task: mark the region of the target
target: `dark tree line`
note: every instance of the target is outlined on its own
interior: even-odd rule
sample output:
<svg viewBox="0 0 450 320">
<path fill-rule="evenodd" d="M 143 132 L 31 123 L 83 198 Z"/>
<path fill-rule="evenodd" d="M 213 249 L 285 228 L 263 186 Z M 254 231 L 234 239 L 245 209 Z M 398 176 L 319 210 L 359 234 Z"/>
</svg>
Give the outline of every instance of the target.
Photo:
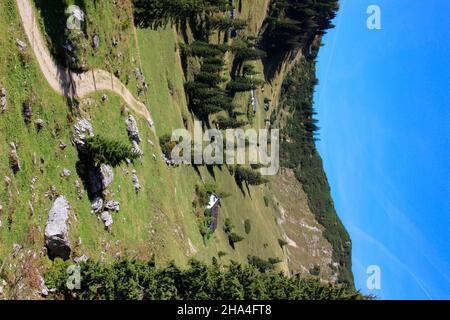
<svg viewBox="0 0 450 320">
<path fill-rule="evenodd" d="M 143 28 L 153 28 L 164 27 L 170 24 L 178 24 L 185 23 L 187 19 L 192 19 L 194 20 L 205 14 L 212 14 L 218 12 L 225 11 L 228 7 L 228 0 L 134 0 L 134 16 L 136 25 Z"/>
<path fill-rule="evenodd" d="M 322 35 L 326 33 L 326 30 L 334 27 L 331 21 L 334 19 L 339 8 L 338 0 L 273 0 L 270 9 L 270 14 L 266 21 L 265 30 L 263 37 L 263 44 L 265 49 L 270 52 L 282 50 L 289 50 L 297 48 L 305 48 L 309 46 L 316 35 Z"/>
<path fill-rule="evenodd" d="M 55 288 L 58 292 L 50 294 L 55 298 L 62 298 L 70 300 L 191 300 L 337 300 L 357 300 L 369 298 L 345 286 L 321 283 L 317 278 L 296 276 L 288 277 L 281 272 L 270 271 L 260 272 L 252 265 L 244 266 L 232 261 L 230 265 L 220 265 L 215 258 L 211 266 L 191 259 L 187 268 L 181 269 L 172 263 L 165 267 L 158 267 L 153 259 L 147 262 L 132 260 L 123 260 L 114 262 L 109 265 L 89 260 L 81 265 L 81 288 L 77 290 L 71 290 L 66 286 L 69 276 L 67 269 L 70 264 L 57 258 L 45 276 L 46 287 Z M 261 267 L 260 261 L 255 263 Z M 268 264 L 278 262 L 274 260 Z"/>
<path fill-rule="evenodd" d="M 331 198 L 329 184 L 323 168 L 322 160 L 316 148 L 315 143 L 318 128 L 313 105 L 314 88 L 317 83 L 315 65 L 315 61 L 303 59 L 286 78 L 282 87 L 282 93 L 283 99 L 280 103 L 280 108 L 292 115 L 283 126 L 281 132 L 280 159 L 282 167 L 290 168 L 294 170 L 296 177 L 301 183 L 308 197 L 308 203 L 311 210 L 320 224 L 324 226 L 324 235 L 333 247 L 333 260 L 339 263 L 337 269 L 338 281 L 353 286 L 351 252 L 352 244 L 349 236 L 336 212 Z"/>
</svg>

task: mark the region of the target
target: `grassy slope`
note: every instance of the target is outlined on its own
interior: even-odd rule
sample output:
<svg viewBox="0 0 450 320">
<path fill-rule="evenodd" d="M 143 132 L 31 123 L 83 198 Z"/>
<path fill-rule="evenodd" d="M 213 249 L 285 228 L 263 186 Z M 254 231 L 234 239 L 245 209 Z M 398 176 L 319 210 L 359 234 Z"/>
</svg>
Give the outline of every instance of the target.
<svg viewBox="0 0 450 320">
<path fill-rule="evenodd" d="M 0 202 L 4 209 L 0 218 L 3 222 L 0 232 L 0 257 L 6 257 L 11 251 L 13 243 L 19 243 L 39 252 L 44 244 L 43 229 L 51 201 L 42 195 L 53 184 L 59 193 L 67 196 L 76 214 L 77 220 L 72 222 L 71 231 L 72 243 L 76 243 L 79 236 L 82 240 L 81 246 L 75 248 L 76 254 L 85 253 L 94 258 L 112 259 L 118 254 L 147 258 L 154 253 L 159 261 L 174 260 L 182 265 L 192 256 L 207 262 L 220 251 L 228 253 L 224 259 L 245 262 L 249 253 L 263 258 L 274 257 L 283 258 L 284 253 L 277 243 L 283 234 L 275 220 L 280 217 L 280 209 L 275 203 L 265 207 L 264 196 L 270 198 L 273 192 L 269 187 L 252 187 L 241 192 L 224 166 L 221 170 L 215 168 L 213 177 L 206 169 L 200 168 L 201 178 L 191 167 L 167 168 L 159 157 L 160 151 L 156 140 L 140 117 L 136 117 L 143 136 L 144 160 L 134 165 L 144 189 L 135 195 L 126 166 L 115 169 L 115 180 L 111 189 L 115 198 L 121 202 L 121 211 L 113 216 L 114 224 L 111 233 L 106 232 L 97 217 L 90 212 L 90 204 L 86 195 L 81 200 L 77 198 L 75 184 L 77 155 L 74 147 L 70 145 L 71 128 L 67 121 L 68 105 L 64 98 L 51 91 L 43 79 L 33 57 L 24 65 L 15 43 L 15 37 L 25 40 L 16 11 L 14 0 L 6 0 L 1 3 L 0 28 L 9 32 L 0 34 L 0 61 L 8 61 L 0 66 L 0 81 L 8 90 L 8 112 L 0 115 L 0 177 L 13 175 L 8 165 L 9 141 L 19 141 L 19 154 L 24 169 L 13 178 L 12 197 L 8 196 L 7 190 L 0 189 Z M 183 74 L 176 47 L 177 36 L 174 30 L 138 30 L 138 46 L 135 45 L 132 27 L 121 31 L 121 39 L 127 39 L 130 50 L 125 53 L 122 75 L 128 74 L 141 64 L 150 88 L 145 99 L 155 121 L 158 136 L 183 126 L 183 117 L 192 125 L 192 118 L 187 109 L 183 86 Z M 214 236 L 205 244 L 200 235 L 192 206 L 195 185 L 203 181 L 216 182 L 217 190 L 229 193 L 230 197 L 223 199 L 218 228 Z M 81 113 L 91 119 L 96 133 L 122 140 L 127 138 L 121 109 L 123 102 L 112 93 L 107 93 L 109 98 L 106 104 L 100 103 L 100 92 L 91 97 L 91 105 L 82 100 Z M 91 5 L 85 6 L 89 23 L 88 32 L 99 32 L 106 39 L 112 35 L 116 26 L 112 21 L 117 13 L 108 11 L 115 8 L 107 1 L 102 1 L 103 10 L 111 13 L 98 15 Z M 46 121 L 46 127 L 38 134 L 33 126 L 27 127 L 23 124 L 22 103 L 33 91 L 37 102 L 33 110 L 35 119 L 39 117 Z M 229 245 L 222 228 L 225 217 L 230 217 L 238 233 L 246 238 L 233 249 Z M 92 56 L 91 64 L 95 67 L 110 70 L 109 60 L 100 58 L 113 49 L 105 40 L 99 56 Z M 38 179 L 35 188 L 37 197 L 33 204 L 35 214 L 30 218 L 27 202 L 31 199 L 30 182 L 35 175 Z M 263 93 L 258 91 L 258 112 L 255 127 L 263 126 Z M 63 167 L 72 170 L 72 176 L 65 180 L 58 177 Z M 264 16 L 264 5 L 253 7 L 254 17 Z M 31 161 L 33 153 L 45 160 L 35 168 Z M 245 234 L 243 221 L 250 218 L 252 229 L 249 235 Z M 243 1 L 242 14 L 250 13 L 250 3 Z M 59 140 L 65 141 L 68 146 L 63 153 L 58 149 Z M 10 227 L 6 222 L 10 213 L 14 220 Z M 57 125 L 60 129 L 56 139 L 52 133 Z M 130 81 L 129 87 L 136 91 L 136 85 Z M 156 145 L 151 146 L 146 139 L 151 139 Z M 288 270 L 287 264 L 280 264 L 281 268 Z M 157 157 L 156 162 L 152 158 L 153 152 Z M 44 27 L 49 26 L 44 18 Z"/>
</svg>

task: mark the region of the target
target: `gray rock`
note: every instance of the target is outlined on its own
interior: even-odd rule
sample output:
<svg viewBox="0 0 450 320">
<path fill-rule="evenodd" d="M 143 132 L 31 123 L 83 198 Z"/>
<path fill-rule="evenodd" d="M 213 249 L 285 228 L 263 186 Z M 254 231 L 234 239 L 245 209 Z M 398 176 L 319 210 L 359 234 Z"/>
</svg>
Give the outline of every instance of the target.
<svg viewBox="0 0 450 320">
<path fill-rule="evenodd" d="M 89 121 L 85 119 L 81 119 L 75 124 L 74 129 L 73 140 L 79 152 L 84 153 L 86 152 L 86 139 L 89 137 L 93 137 L 94 135 L 92 124 Z"/>
<path fill-rule="evenodd" d="M 21 250 L 22 250 L 23 246 L 19 244 L 15 243 L 14 245 L 13 243 L 13 256 L 16 257 Z"/>
<path fill-rule="evenodd" d="M 27 47 L 26 43 L 19 39 L 16 39 L 16 43 L 21 51 L 24 51 Z"/>
<path fill-rule="evenodd" d="M 103 222 L 105 226 L 105 227 L 109 228 L 113 223 L 113 221 L 112 216 L 106 211 L 101 214 L 101 219 Z"/>
<path fill-rule="evenodd" d="M 49 290 L 47 286 L 45 285 L 45 281 L 43 277 L 41 276 L 39 276 L 40 288 L 40 294 L 43 296 L 48 296 L 49 292 Z"/>
<path fill-rule="evenodd" d="M 45 228 L 45 243 L 51 258 L 59 257 L 65 260 L 69 258 L 71 251 L 68 235 L 68 221 L 70 209 L 70 206 L 67 200 L 64 196 L 59 196 L 55 201 L 49 213 Z"/>
<path fill-rule="evenodd" d="M 80 200 L 83 196 L 83 192 L 84 193 L 83 189 L 81 185 L 81 183 L 77 178 L 75 181 L 75 187 L 77 191 L 77 195 Z"/>
<path fill-rule="evenodd" d="M 98 212 L 102 211 L 104 202 L 102 197 L 98 196 L 92 201 L 92 203 L 91 207 L 95 214 L 96 213 L 100 213 Z"/>
<path fill-rule="evenodd" d="M 136 79 L 141 79 L 142 75 L 140 68 L 136 67 L 134 70 L 134 73 L 136 77 Z"/>
<path fill-rule="evenodd" d="M 105 209 L 109 211 L 116 211 L 116 212 L 120 211 L 120 203 L 118 201 L 112 200 L 108 200 L 105 205 Z"/>
<path fill-rule="evenodd" d="M 0 90 L 0 110 L 1 112 L 5 112 L 7 108 L 7 93 L 5 88 L 3 87 L 1 87 Z"/>
<path fill-rule="evenodd" d="M 60 149 L 63 150 L 68 146 L 62 141 L 60 141 L 59 146 Z"/>
<path fill-rule="evenodd" d="M 60 175 L 62 178 L 69 177 L 71 175 L 71 171 L 69 169 L 65 168 L 64 168 Z"/>
<path fill-rule="evenodd" d="M 21 170 L 21 166 L 19 157 L 18 157 L 16 144 L 12 142 L 10 145 L 10 163 L 12 170 L 16 173 Z"/>
<path fill-rule="evenodd" d="M 89 260 L 89 257 L 83 254 L 84 255 L 74 258 L 74 262 L 78 264 L 86 262 Z"/>
<path fill-rule="evenodd" d="M 114 178 L 113 168 L 110 166 L 106 164 L 101 164 L 100 167 L 100 172 L 102 184 L 102 189 L 104 190 L 113 182 Z"/>
<path fill-rule="evenodd" d="M 138 157 L 142 157 L 143 156 L 143 152 L 139 146 L 138 142 L 137 142 L 134 140 L 130 141 L 132 142 L 132 152 L 138 156 Z"/>
<path fill-rule="evenodd" d="M 40 119 L 38 119 L 34 121 L 36 128 L 38 132 L 42 130 L 44 127 L 44 120 Z"/>
<path fill-rule="evenodd" d="M 138 127 L 137 128 L 137 123 L 133 115 L 129 115 L 125 121 L 129 137 L 130 137 L 130 140 L 135 141 L 139 144 L 141 141 L 141 140 Z"/>
<path fill-rule="evenodd" d="M 93 49 L 96 50 L 99 48 L 100 44 L 100 39 L 98 35 L 99 34 L 95 34 L 93 37 Z"/>
<path fill-rule="evenodd" d="M 140 191 L 141 187 L 136 171 L 136 170 L 133 169 L 132 172 L 132 180 L 134 188 L 137 194 Z"/>
</svg>

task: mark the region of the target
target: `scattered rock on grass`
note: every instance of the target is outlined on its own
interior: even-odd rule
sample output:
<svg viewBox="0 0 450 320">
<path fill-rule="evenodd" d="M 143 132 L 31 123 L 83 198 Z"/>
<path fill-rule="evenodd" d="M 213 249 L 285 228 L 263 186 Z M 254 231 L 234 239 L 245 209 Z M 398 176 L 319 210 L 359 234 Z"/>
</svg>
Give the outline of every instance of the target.
<svg viewBox="0 0 450 320">
<path fill-rule="evenodd" d="M 21 250 L 22 250 L 23 246 L 19 244 L 15 243 L 14 245 L 13 243 L 13 257 L 16 257 Z"/>
<path fill-rule="evenodd" d="M 105 205 L 105 209 L 109 211 L 116 211 L 116 212 L 120 211 L 120 203 L 118 201 L 112 200 L 108 200 Z"/>
<path fill-rule="evenodd" d="M 84 255 L 74 258 L 74 262 L 78 264 L 86 262 L 89 260 L 89 257 L 83 254 Z"/>
<path fill-rule="evenodd" d="M 98 196 L 97 197 L 96 196 L 92 202 L 92 203 L 91 207 L 94 212 L 95 213 L 99 213 L 103 208 L 103 206 L 104 202 L 102 197 Z"/>
<path fill-rule="evenodd" d="M 50 209 L 45 228 L 45 243 L 51 258 L 59 257 L 65 260 L 69 258 L 71 251 L 68 236 L 68 228 L 69 230 L 68 222 L 70 206 L 67 200 L 64 196 L 59 196 L 54 202 L 51 209 Z"/>
<path fill-rule="evenodd" d="M 39 133 L 44 127 L 44 120 L 40 119 L 36 119 L 38 120 L 34 120 L 36 121 L 34 122 L 37 130 Z"/>
<path fill-rule="evenodd" d="M 14 172 L 15 173 L 19 172 L 21 170 L 21 166 L 19 158 L 17 152 L 17 148 L 15 143 L 13 141 L 10 145 L 10 164 L 11 168 Z"/>
<path fill-rule="evenodd" d="M 92 42 L 93 41 L 92 45 L 93 43 L 93 48 L 94 50 L 98 50 L 98 49 L 100 45 L 100 39 L 98 35 L 99 34 L 95 34 L 93 37 L 93 38 Z"/>
<path fill-rule="evenodd" d="M 132 172 L 132 180 L 135 191 L 137 194 L 140 191 L 141 187 L 136 171 L 136 170 L 133 169 Z"/>
<path fill-rule="evenodd" d="M 0 90 L 0 110 L 1 112 L 5 112 L 7 108 L 7 92 L 5 88 L 3 87 L 1 87 Z"/>
<path fill-rule="evenodd" d="M 86 139 L 94 136 L 93 128 L 91 123 L 87 120 L 85 119 L 81 119 L 75 124 L 74 129 L 73 140 L 79 152 L 84 153 L 86 152 Z"/>
<path fill-rule="evenodd" d="M 103 222 L 106 228 L 108 228 L 113 224 L 113 220 L 111 214 L 110 214 L 106 211 L 101 214 L 101 219 Z"/>
<path fill-rule="evenodd" d="M 137 123 L 133 115 L 129 115 L 125 121 L 128 133 L 130 140 L 135 141 L 139 144 L 141 141 L 141 140 L 138 127 L 137 128 Z"/>
<path fill-rule="evenodd" d="M 132 142 L 132 152 L 139 157 L 142 157 L 143 156 L 143 152 L 139 146 L 139 144 L 134 140 L 130 141 Z"/>
<path fill-rule="evenodd" d="M 114 178 L 113 168 L 109 165 L 105 164 L 101 164 L 100 167 L 100 172 L 102 185 L 102 189 L 105 190 L 113 182 Z"/>
<path fill-rule="evenodd" d="M 60 149 L 63 150 L 68 146 L 62 141 L 60 141 L 59 146 Z"/>
<path fill-rule="evenodd" d="M 60 175 L 63 178 L 69 177 L 71 175 L 71 171 L 69 169 L 65 168 L 64 168 Z"/>
<path fill-rule="evenodd" d="M 16 39 L 16 43 L 20 50 L 23 51 L 27 48 L 27 47 L 26 43 L 19 39 Z"/>
</svg>

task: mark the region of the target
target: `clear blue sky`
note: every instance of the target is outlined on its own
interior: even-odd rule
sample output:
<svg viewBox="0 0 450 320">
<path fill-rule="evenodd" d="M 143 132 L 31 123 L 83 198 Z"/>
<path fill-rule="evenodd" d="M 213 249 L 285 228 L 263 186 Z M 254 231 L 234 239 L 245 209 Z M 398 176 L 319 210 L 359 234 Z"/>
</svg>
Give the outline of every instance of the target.
<svg viewBox="0 0 450 320">
<path fill-rule="evenodd" d="M 385 299 L 450 299 L 450 93 L 450 0 L 341 0 L 341 10 L 335 22 L 337 27 L 328 33 L 319 55 L 318 68 L 319 85 L 316 89 L 315 102 L 321 127 L 319 149 L 331 187 L 336 208 L 351 236 L 353 243 L 353 269 L 357 288 Z M 367 7 L 376 3 L 381 9 L 382 30 L 370 30 L 366 27 Z M 368 290 L 366 286 L 366 270 L 369 265 L 378 265 L 381 269 L 381 290 Z"/>
</svg>

